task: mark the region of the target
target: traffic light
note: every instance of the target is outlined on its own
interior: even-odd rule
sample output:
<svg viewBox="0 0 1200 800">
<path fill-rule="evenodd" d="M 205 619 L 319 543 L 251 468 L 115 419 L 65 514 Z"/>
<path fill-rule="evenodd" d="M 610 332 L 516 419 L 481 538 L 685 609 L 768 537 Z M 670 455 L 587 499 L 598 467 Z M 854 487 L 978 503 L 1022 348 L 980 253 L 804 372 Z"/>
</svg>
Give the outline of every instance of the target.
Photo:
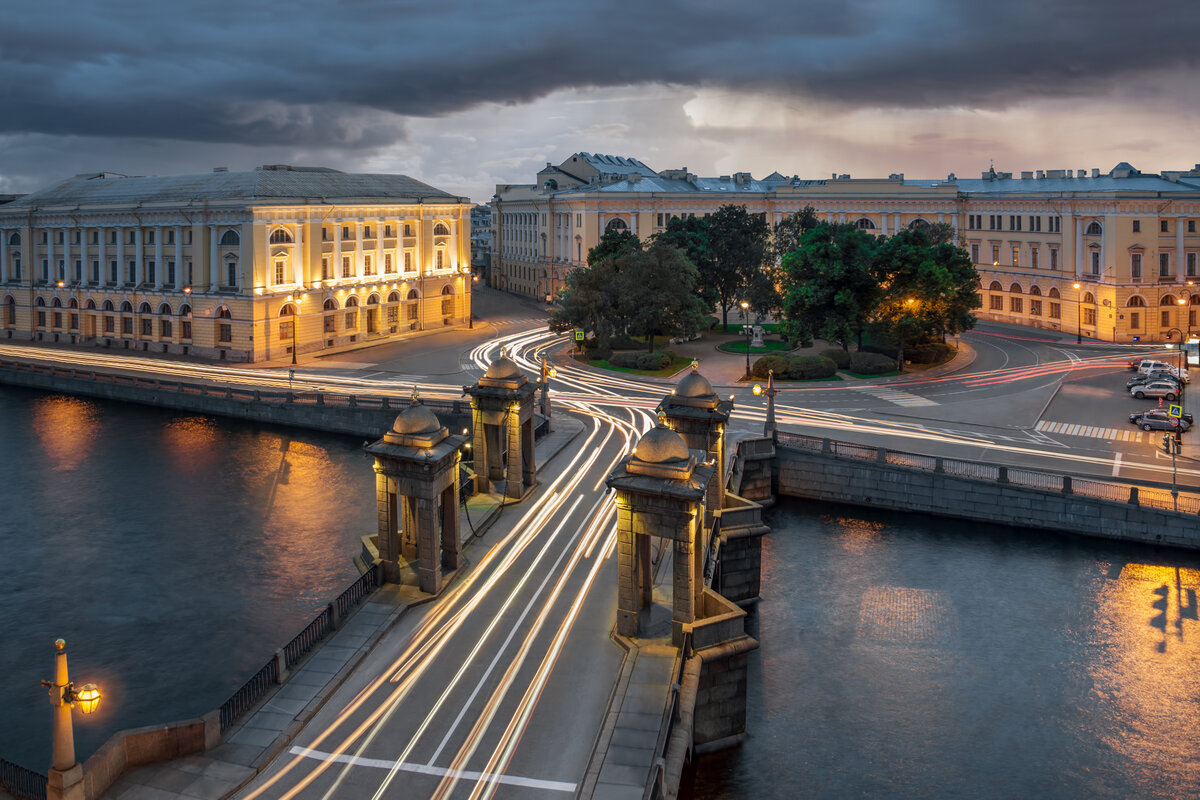
<svg viewBox="0 0 1200 800">
<path fill-rule="evenodd" d="M 1164 453 L 1170 454 L 1172 451 L 1172 434 L 1163 434 L 1161 448 Z"/>
</svg>

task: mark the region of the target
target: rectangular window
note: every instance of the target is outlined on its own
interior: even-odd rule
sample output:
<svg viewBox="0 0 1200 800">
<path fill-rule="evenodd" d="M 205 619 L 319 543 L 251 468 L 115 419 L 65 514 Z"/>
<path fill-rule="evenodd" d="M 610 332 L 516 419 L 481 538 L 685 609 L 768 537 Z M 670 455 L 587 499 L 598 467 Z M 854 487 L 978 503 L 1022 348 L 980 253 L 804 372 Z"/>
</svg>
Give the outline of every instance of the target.
<svg viewBox="0 0 1200 800">
<path fill-rule="evenodd" d="M 1042 312 L 1042 300 L 1035 300 L 1031 299 L 1029 312 L 1031 316 L 1041 316 Z"/>
<path fill-rule="evenodd" d="M 1188 314 L 1188 326 L 1194 328 L 1196 325 L 1196 319 L 1197 315 L 1195 309 L 1189 309 Z"/>
<path fill-rule="evenodd" d="M 323 257 L 321 262 L 322 280 L 327 280 L 331 279 L 330 265 L 328 257 Z"/>
<path fill-rule="evenodd" d="M 191 261 L 186 262 L 186 270 L 185 279 L 187 284 L 190 285 L 193 283 L 193 266 Z"/>
<path fill-rule="evenodd" d="M 979 244 L 973 243 L 971 246 L 971 257 L 972 263 L 979 263 Z"/>
<path fill-rule="evenodd" d="M 14 274 L 14 278 L 19 281 L 21 280 L 22 276 L 22 261 L 18 258 L 14 258 L 13 262 Z"/>
<path fill-rule="evenodd" d="M 114 317 L 108 316 L 104 316 L 104 331 L 107 333 L 111 333 L 115 332 L 115 321 Z"/>
<path fill-rule="evenodd" d="M 1019 265 L 1020 246 L 1012 246 L 1011 250 L 1012 258 L 1012 266 L 1016 267 L 1020 266 Z"/>
<path fill-rule="evenodd" d="M 133 319 L 130 317 L 122 317 L 122 333 L 127 336 L 131 336 L 133 332 Z"/>
<path fill-rule="evenodd" d="M 1170 264 L 1169 253 L 1164 252 L 1159 254 L 1159 277 L 1170 277 Z"/>
<path fill-rule="evenodd" d="M 1197 253 L 1193 252 L 1186 253 L 1186 273 L 1188 277 L 1196 277 L 1197 273 Z"/>
<path fill-rule="evenodd" d="M 999 255 L 999 245 L 992 245 L 992 262 L 994 266 L 998 265 Z"/>
<path fill-rule="evenodd" d="M 192 238 L 193 234 L 191 229 L 189 229 L 184 233 L 186 233 L 185 240 L 185 244 L 191 245 L 193 240 Z"/>
<path fill-rule="evenodd" d="M 1196 233 L 1196 225 L 1195 220 L 1188 220 L 1187 225 L 1187 233 Z"/>
<path fill-rule="evenodd" d="M 174 286 L 176 279 L 176 266 L 174 261 L 167 261 L 167 275 L 166 280 L 169 285 Z"/>
<path fill-rule="evenodd" d="M 1168 310 L 1164 310 L 1160 312 L 1161 321 L 1160 326 L 1166 328 L 1171 326 L 1171 312 Z"/>
<path fill-rule="evenodd" d="M 274 283 L 279 286 L 285 282 L 285 272 L 286 262 L 282 260 L 278 260 L 274 262 Z"/>
<path fill-rule="evenodd" d="M 1130 327 L 1135 330 L 1141 328 L 1140 321 L 1140 312 L 1130 312 Z"/>
<path fill-rule="evenodd" d="M 392 252 L 388 252 L 384 254 L 384 263 L 385 273 L 392 274 L 395 272 L 395 267 Z"/>
<path fill-rule="evenodd" d="M 237 262 L 229 261 L 226 266 L 227 268 L 227 286 L 232 287 L 236 286 L 238 282 L 237 279 Z"/>
<path fill-rule="evenodd" d="M 42 311 L 37 311 L 37 325 L 40 327 L 45 327 L 46 323 L 46 312 Z"/>
<path fill-rule="evenodd" d="M 342 277 L 353 277 L 354 273 L 352 265 L 352 260 L 350 256 L 343 256 L 342 265 Z"/>
<path fill-rule="evenodd" d="M 136 261 L 129 261 L 127 265 L 128 274 L 127 275 L 127 283 L 132 284 L 136 283 Z"/>
<path fill-rule="evenodd" d="M 1169 220 L 1160 220 L 1160 233 L 1169 233 Z"/>
<path fill-rule="evenodd" d="M 226 323 L 218 324 L 218 341 L 222 343 L 231 343 L 231 325 Z"/>
<path fill-rule="evenodd" d="M 156 265 L 154 261 L 148 261 L 146 267 L 146 283 L 154 283 L 156 275 Z"/>
<path fill-rule="evenodd" d="M 150 337 L 153 335 L 152 330 L 153 319 L 146 317 L 141 319 L 141 334 L 145 337 Z"/>
<path fill-rule="evenodd" d="M 109 282 L 114 284 L 118 282 L 118 262 L 113 259 L 110 263 L 110 273 Z"/>
<path fill-rule="evenodd" d="M 1023 309 L 1023 298 L 1019 297 L 1010 297 L 1010 311 L 1013 313 L 1020 313 Z"/>
<path fill-rule="evenodd" d="M 1049 317 L 1055 319 L 1061 319 L 1061 304 L 1056 302 L 1050 302 L 1049 307 Z"/>
<path fill-rule="evenodd" d="M 664 215 L 661 213 L 657 213 L 657 227 L 664 227 Z"/>
<path fill-rule="evenodd" d="M 385 238 L 392 238 L 393 234 L 392 226 L 389 224 L 385 226 L 385 230 L 384 234 Z"/>
<path fill-rule="evenodd" d="M 154 238 L 154 233 L 152 230 L 145 233 L 145 244 L 154 244 L 155 239 Z"/>
<path fill-rule="evenodd" d="M 190 340 L 192 336 L 191 320 L 181 320 L 181 338 L 185 340 Z"/>
<path fill-rule="evenodd" d="M 100 264 L 99 260 L 92 260 L 91 277 L 91 281 L 94 285 L 100 282 Z"/>
<path fill-rule="evenodd" d="M 1031 257 L 1030 262 L 1030 266 L 1036 269 L 1039 265 L 1039 251 L 1037 247 L 1031 247 L 1030 252 Z"/>
<path fill-rule="evenodd" d="M 1003 295 L 993 294 L 990 297 L 990 310 L 1003 311 Z"/>
<path fill-rule="evenodd" d="M 365 225 L 363 231 L 363 237 L 367 239 L 373 238 L 372 229 L 370 225 Z"/>
<path fill-rule="evenodd" d="M 62 317 L 61 312 L 53 312 L 52 316 L 53 326 L 55 328 L 62 328 Z"/>
<path fill-rule="evenodd" d="M 171 338 L 173 331 L 171 319 L 162 319 L 160 326 L 160 333 L 163 338 Z"/>
<path fill-rule="evenodd" d="M 326 314 L 323 321 L 324 325 L 324 333 L 336 333 L 336 314 L 330 314 Z"/>
<path fill-rule="evenodd" d="M 342 231 L 342 240 L 349 240 L 354 238 L 352 232 L 351 228 L 348 226 L 343 226 Z"/>
<path fill-rule="evenodd" d="M 1132 233 L 1140 233 L 1141 229 L 1140 220 L 1132 220 Z"/>
<path fill-rule="evenodd" d="M 370 276 L 374 275 L 374 267 L 373 260 L 371 255 L 364 255 L 364 276 Z"/>
<path fill-rule="evenodd" d="M 435 269 L 442 269 L 444 266 L 444 250 L 438 249 L 435 254 Z"/>
<path fill-rule="evenodd" d="M 1142 279 L 1142 253 L 1131 253 L 1131 280 L 1138 281 Z"/>
<path fill-rule="evenodd" d="M 411 272 L 413 268 L 412 265 L 412 251 L 406 250 L 404 253 L 404 272 Z"/>
<path fill-rule="evenodd" d="M 1055 248 L 1051 248 L 1049 252 L 1050 256 L 1050 270 L 1058 270 L 1058 250 Z"/>
<path fill-rule="evenodd" d="M 1083 308 L 1084 318 L 1084 325 L 1095 326 L 1096 324 L 1096 308 Z"/>
<path fill-rule="evenodd" d="M 408 306 L 407 320 L 414 321 L 418 319 L 418 303 L 414 302 Z"/>
<path fill-rule="evenodd" d="M 1100 275 L 1100 255 L 1098 250 L 1091 251 L 1091 275 Z"/>
<path fill-rule="evenodd" d="M 175 244 L 175 235 L 173 230 L 167 230 L 167 244 L 171 245 Z"/>
<path fill-rule="evenodd" d="M 291 320 L 287 320 L 279 322 L 279 338 L 282 340 L 290 340 L 293 338 L 294 328 L 294 322 Z"/>
<path fill-rule="evenodd" d="M 581 228 L 582 224 L 582 214 L 576 214 L 576 226 Z"/>
<path fill-rule="evenodd" d="M 357 312 L 353 311 L 345 313 L 345 327 L 351 331 L 356 330 L 357 326 Z"/>
</svg>

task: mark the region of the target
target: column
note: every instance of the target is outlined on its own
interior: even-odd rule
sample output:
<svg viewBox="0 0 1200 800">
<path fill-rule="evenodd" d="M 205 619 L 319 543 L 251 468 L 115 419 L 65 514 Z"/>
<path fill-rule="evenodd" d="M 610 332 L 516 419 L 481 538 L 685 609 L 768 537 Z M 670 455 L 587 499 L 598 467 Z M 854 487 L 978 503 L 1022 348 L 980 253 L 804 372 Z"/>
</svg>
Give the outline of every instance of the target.
<svg viewBox="0 0 1200 800">
<path fill-rule="evenodd" d="M 10 232 L 0 228 L 0 282 L 7 282 L 10 276 L 10 269 L 7 248 L 8 238 Z"/>
<path fill-rule="evenodd" d="M 617 541 L 618 577 L 617 617 L 617 634 L 630 637 L 638 635 L 638 627 L 639 595 L 637 583 L 636 558 L 637 536 L 633 532 L 632 511 L 627 500 L 618 494 L 617 503 Z"/>
<path fill-rule="evenodd" d="M 888 236 L 888 215 L 885 211 L 879 214 L 880 220 L 880 225 L 881 237 L 885 237 Z"/>
<path fill-rule="evenodd" d="M 65 283 L 69 283 L 73 277 L 71 253 L 71 239 L 74 231 L 70 228 L 64 228 L 61 232 L 63 236 L 63 249 L 61 270 L 57 278 Z"/>
<path fill-rule="evenodd" d="M 304 268 L 305 264 L 304 249 L 304 225 L 296 225 L 295 239 L 295 243 L 292 254 L 293 283 L 299 287 L 303 287 L 305 282 L 304 277 Z M 298 343 L 298 336 L 293 342 Z M 298 304 L 296 309 L 299 310 Z"/>
<path fill-rule="evenodd" d="M 131 281 L 135 286 L 143 281 L 145 276 L 144 265 L 144 233 L 140 224 L 135 230 L 135 238 L 134 273 Z"/>
<path fill-rule="evenodd" d="M 209 291 L 217 291 L 219 285 L 218 258 L 218 231 L 216 226 L 209 226 L 210 241 L 209 252 Z"/>
<path fill-rule="evenodd" d="M 355 224 L 355 238 L 354 271 L 356 278 L 360 281 L 363 274 L 364 265 L 363 260 L 364 249 L 363 246 L 364 239 L 363 234 L 363 220 L 358 220 Z"/>
<path fill-rule="evenodd" d="M 1075 267 L 1074 274 L 1076 279 L 1081 277 L 1083 265 L 1083 230 L 1082 221 L 1077 215 L 1073 215 L 1072 220 L 1075 230 L 1075 259 Z"/>
<path fill-rule="evenodd" d="M 100 272 L 99 276 L 99 283 L 103 285 L 108 267 L 107 240 L 107 229 L 102 227 L 98 229 L 98 237 L 99 241 L 98 248 L 97 257 L 99 261 Z"/>
<path fill-rule="evenodd" d="M 154 262 L 155 266 L 154 285 L 155 289 L 161 290 L 166 285 L 165 264 L 163 260 L 163 242 L 164 228 L 157 225 L 154 229 L 155 240 L 154 251 Z"/>
<path fill-rule="evenodd" d="M 418 572 L 419 588 L 425 593 L 436 594 L 440 589 L 441 582 L 440 533 L 436 528 L 434 522 L 437 516 L 436 498 L 422 497 L 417 500 L 417 545 L 419 561 Z M 433 488 L 424 484 L 421 491 L 428 492 Z M 457 509 L 446 512 L 457 514 Z"/>
<path fill-rule="evenodd" d="M 46 271 L 42 276 L 43 281 L 52 281 L 55 273 L 56 260 L 54 251 L 55 239 L 55 230 L 47 228 L 45 229 L 47 242 L 46 255 Z"/>
<path fill-rule="evenodd" d="M 344 276 L 342 270 L 342 220 L 339 219 L 335 221 L 334 230 L 334 238 L 333 261 L 332 270 L 331 274 L 336 281 L 340 281 Z"/>
<path fill-rule="evenodd" d="M 442 511 L 441 554 L 442 566 L 451 569 L 457 569 L 461 564 L 461 550 L 460 519 L 457 510 L 459 506 L 459 492 L 458 481 L 452 479 L 449 486 L 444 489 L 441 496 Z M 457 467 L 453 473 L 457 475 Z"/>
<path fill-rule="evenodd" d="M 180 290 L 183 288 L 185 282 L 183 252 L 183 238 L 182 234 L 183 230 L 182 226 L 178 225 L 174 227 L 175 244 L 175 279 L 173 289 Z"/>
<path fill-rule="evenodd" d="M 511 498 L 521 498 L 524 493 L 524 467 L 521 460 L 525 450 L 522 446 L 520 413 L 519 409 L 514 409 L 505 415 L 505 422 L 507 441 L 507 462 L 505 495 Z"/>
<path fill-rule="evenodd" d="M 383 255 L 383 224 L 381 218 L 375 221 L 376 227 L 376 242 L 374 256 L 374 267 L 377 280 L 384 278 Z"/>
<path fill-rule="evenodd" d="M 1175 220 L 1176 231 L 1175 240 L 1174 272 L 1177 279 L 1182 280 L 1186 278 L 1186 271 L 1184 247 L 1184 234 L 1185 220 L 1178 216 Z"/>
<path fill-rule="evenodd" d="M 122 227 L 116 227 L 117 239 L 117 247 L 116 251 L 117 269 L 115 284 L 119 285 L 123 283 L 122 275 L 125 268 L 125 229 Z"/>
</svg>

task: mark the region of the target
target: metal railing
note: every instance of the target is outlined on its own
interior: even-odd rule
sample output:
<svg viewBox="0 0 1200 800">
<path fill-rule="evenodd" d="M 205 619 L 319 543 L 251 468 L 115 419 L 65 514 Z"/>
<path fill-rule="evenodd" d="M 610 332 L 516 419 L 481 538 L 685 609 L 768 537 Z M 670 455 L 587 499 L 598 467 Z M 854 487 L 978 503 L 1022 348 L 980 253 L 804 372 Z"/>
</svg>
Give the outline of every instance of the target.
<svg viewBox="0 0 1200 800">
<path fill-rule="evenodd" d="M 680 721 L 680 702 L 683 677 L 687 660 L 691 656 L 692 636 L 691 632 L 685 632 L 680 651 L 680 659 L 671 688 L 669 701 L 664 711 L 663 724 L 660 724 L 660 733 L 655 748 L 655 757 L 643 796 L 643 800 L 657 800 L 663 796 L 663 780 L 665 776 L 664 766 L 667 753 L 676 724 Z"/>
<path fill-rule="evenodd" d="M 1001 465 L 894 451 L 883 448 L 780 431 L 777 439 L 780 446 L 811 453 L 822 453 L 837 458 L 859 461 L 869 461 L 995 483 L 1002 483 L 1038 490 L 1085 497 L 1192 515 L 1200 515 L 1200 494 L 1181 492 L 1174 493 L 1162 487 L 1087 479 L 1055 473 L 1009 467 Z"/>
<path fill-rule="evenodd" d="M 282 648 L 283 659 L 274 656 L 224 703 L 220 706 L 220 724 L 223 731 L 233 724 L 240 716 L 257 704 L 260 699 L 280 682 L 280 666 L 289 669 L 306 655 L 326 635 L 335 628 L 335 617 L 339 620 L 369 596 L 378 585 L 380 573 L 379 564 L 372 564 L 362 575 L 327 606 L 298 634 Z"/>
<path fill-rule="evenodd" d="M 47 776 L 38 773 L 6 760 L 0 759 L 0 788 L 19 800 L 46 800 L 47 794 Z"/>
</svg>

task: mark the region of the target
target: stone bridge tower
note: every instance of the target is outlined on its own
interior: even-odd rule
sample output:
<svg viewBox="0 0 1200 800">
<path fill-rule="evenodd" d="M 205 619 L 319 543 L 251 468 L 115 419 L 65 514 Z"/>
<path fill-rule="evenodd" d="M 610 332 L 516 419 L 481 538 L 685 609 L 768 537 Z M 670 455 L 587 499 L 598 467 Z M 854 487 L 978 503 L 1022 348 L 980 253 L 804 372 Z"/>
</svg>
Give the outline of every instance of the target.
<svg viewBox="0 0 1200 800">
<path fill-rule="evenodd" d="M 711 485 L 712 496 L 707 500 L 710 512 L 722 508 L 724 503 L 726 439 L 726 427 L 734 405 L 732 400 L 721 401 L 709 381 L 698 371 L 696 362 L 692 362 L 692 371 L 679 381 L 672 393 L 663 398 L 657 410 L 666 417 L 666 425 L 681 436 L 689 449 L 703 451 L 706 461 L 712 461 L 716 469 L 716 479 Z"/>
<path fill-rule="evenodd" d="M 471 396 L 472 420 L 472 445 L 475 461 L 477 493 L 489 492 L 493 481 L 505 480 L 505 496 L 519 499 L 534 486 L 536 474 L 533 421 L 534 411 L 534 394 L 539 385 L 530 382 L 502 349 L 501 353 L 475 385 L 463 387 L 464 393 Z"/>
<path fill-rule="evenodd" d="M 378 548 L 386 581 L 409 583 L 415 566 L 415 581 L 422 591 L 435 594 L 441 589 L 442 569 L 455 570 L 460 566 L 461 544 L 459 529 L 459 477 L 460 448 L 468 438 L 464 436 L 451 436 L 432 411 L 420 403 L 415 388 L 412 404 L 398 415 L 391 429 L 380 439 L 364 448 L 375 457 L 378 521 Z"/>
</svg>

